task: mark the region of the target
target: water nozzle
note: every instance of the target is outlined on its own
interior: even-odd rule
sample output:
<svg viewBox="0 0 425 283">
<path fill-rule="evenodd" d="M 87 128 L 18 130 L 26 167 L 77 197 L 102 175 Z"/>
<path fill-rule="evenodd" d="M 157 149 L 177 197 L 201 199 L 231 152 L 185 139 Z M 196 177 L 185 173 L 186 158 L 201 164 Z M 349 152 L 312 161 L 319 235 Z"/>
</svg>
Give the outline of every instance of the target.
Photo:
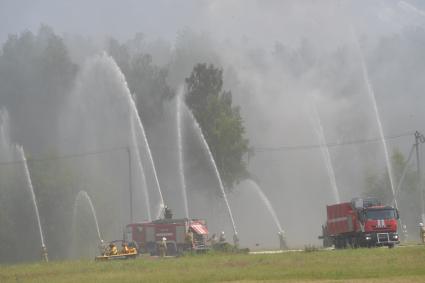
<svg viewBox="0 0 425 283">
<path fill-rule="evenodd" d="M 45 245 L 42 245 L 41 250 L 41 258 L 43 261 L 48 262 L 48 254 L 47 249 Z"/>
<path fill-rule="evenodd" d="M 236 248 L 238 248 L 239 244 L 239 238 L 237 232 L 233 235 L 233 241 Z"/>
</svg>

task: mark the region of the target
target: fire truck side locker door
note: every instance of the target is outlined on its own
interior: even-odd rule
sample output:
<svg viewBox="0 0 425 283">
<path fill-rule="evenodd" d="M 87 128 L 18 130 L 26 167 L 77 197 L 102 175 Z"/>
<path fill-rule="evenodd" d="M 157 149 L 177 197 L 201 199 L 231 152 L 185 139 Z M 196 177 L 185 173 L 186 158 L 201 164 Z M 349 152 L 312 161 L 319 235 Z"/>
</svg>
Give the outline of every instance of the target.
<svg viewBox="0 0 425 283">
<path fill-rule="evenodd" d="M 155 228 L 153 227 L 146 227 L 145 232 L 146 240 L 145 238 L 146 243 L 149 242 L 155 242 Z"/>
<path fill-rule="evenodd" d="M 347 218 L 348 230 L 349 232 L 353 232 L 354 228 L 353 221 L 353 217 L 352 215 L 348 215 Z"/>
<path fill-rule="evenodd" d="M 185 240 L 186 229 L 184 225 L 180 226 L 177 226 L 176 229 L 176 243 L 178 244 L 182 244 L 186 241 Z"/>
</svg>

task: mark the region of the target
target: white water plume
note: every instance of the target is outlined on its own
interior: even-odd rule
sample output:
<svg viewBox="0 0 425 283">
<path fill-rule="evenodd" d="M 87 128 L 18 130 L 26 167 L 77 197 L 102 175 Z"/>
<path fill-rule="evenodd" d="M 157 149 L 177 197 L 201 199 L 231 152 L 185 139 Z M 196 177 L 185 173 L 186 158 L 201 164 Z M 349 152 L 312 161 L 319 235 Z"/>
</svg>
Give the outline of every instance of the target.
<svg viewBox="0 0 425 283">
<path fill-rule="evenodd" d="M 363 78 L 365 82 L 367 90 L 371 100 L 375 115 L 379 131 L 379 133 L 383 147 L 386 163 L 387 170 L 389 178 L 392 195 L 393 196 L 395 195 L 395 191 L 393 178 L 392 167 L 390 159 L 389 154 L 387 143 L 384 136 L 383 127 L 380 116 L 379 110 L 377 104 L 374 90 L 370 81 L 368 71 L 364 57 L 364 55 L 358 40 L 357 36 L 353 27 L 351 27 L 351 32 L 354 40 L 355 46 L 358 52 L 360 60 Z M 397 200 L 394 199 L 395 207 L 398 207 Z"/>
<path fill-rule="evenodd" d="M 269 199 L 268 198 L 261 189 L 257 183 L 250 179 L 248 179 L 247 182 L 251 184 L 251 186 L 258 195 L 267 208 L 272 217 L 273 220 L 276 225 L 278 232 L 282 232 L 283 230 L 279 220 L 275 211 Z"/>
<path fill-rule="evenodd" d="M 77 195 L 74 204 L 73 216 L 74 218 L 73 223 L 75 223 L 77 214 L 78 213 L 77 208 L 78 210 L 78 205 L 82 200 L 82 199 L 86 200 L 89 205 L 93 219 L 94 220 L 97 233 L 100 242 L 104 241 L 103 240 L 100 231 L 96 213 L 94 206 L 90 197 L 86 191 L 82 190 Z"/>
<path fill-rule="evenodd" d="M 155 165 L 147 138 L 143 124 L 138 113 L 138 111 L 135 102 L 133 98 L 130 94 L 130 92 L 128 92 L 126 96 L 128 100 L 130 108 L 131 114 L 136 119 L 137 125 L 139 129 L 141 132 L 148 156 L 151 166 L 155 181 L 156 186 L 160 199 L 160 203 L 158 204 L 156 218 L 159 218 L 161 214 L 164 207 L 164 201 L 157 174 Z"/>
<path fill-rule="evenodd" d="M 216 177 L 219 183 L 219 185 L 223 198 L 225 202 L 234 233 L 234 235 L 238 235 L 234 219 L 226 193 L 222 182 L 221 177 L 216 164 L 214 158 L 207 142 L 198 123 L 190 110 L 186 107 L 184 107 L 187 111 L 193 122 L 194 127 L 201 141 L 204 146 L 204 149 L 208 156 L 211 164 L 213 166 Z"/>
<path fill-rule="evenodd" d="M 41 245 L 44 249 L 46 247 L 44 239 L 42 227 L 41 223 L 40 218 L 37 202 L 30 174 L 28 167 L 27 162 L 25 155 L 25 153 L 22 146 L 17 146 L 16 148 L 19 155 L 23 164 L 24 170 L 25 175 L 29 191 L 30 191 L 31 196 L 34 207 L 35 212 L 38 226 L 39 230 Z"/>
<path fill-rule="evenodd" d="M 311 121 L 314 127 L 315 132 L 318 138 L 323 158 L 326 167 L 334 198 L 336 203 L 340 203 L 340 197 L 335 174 L 330 155 L 329 149 L 327 145 L 321 120 L 317 110 L 317 107 L 315 102 L 312 103 L 311 112 L 313 117 L 311 117 Z"/>
<path fill-rule="evenodd" d="M 65 152 L 86 152 L 102 150 L 106 150 L 105 154 L 92 156 L 81 161 L 77 169 L 83 171 L 92 190 L 101 190 L 105 192 L 105 201 L 114 202 L 120 207 L 113 212 L 114 216 L 125 221 L 128 208 L 128 192 L 122 182 L 132 183 L 133 178 L 136 182 L 132 185 L 139 190 L 133 195 L 135 217 L 140 218 L 145 209 L 150 212 L 145 216 L 150 220 L 156 216 L 151 213 L 159 215 L 164 203 L 156 169 L 145 131 L 136 106 L 127 84 L 125 77 L 111 56 L 103 53 L 86 60 L 76 80 L 76 86 L 70 96 L 61 130 L 65 141 L 64 148 Z M 124 151 L 108 152 L 112 148 L 128 148 L 131 152 L 130 161 L 134 160 L 134 174 L 129 174 L 125 166 Z M 113 230 L 117 233 L 121 228 L 117 225 L 111 225 L 108 229 Z M 155 209 L 151 203 L 158 200 L 159 204 Z M 99 210 L 104 210 L 103 205 Z M 102 175 L 106 178 L 98 178 Z"/>
<path fill-rule="evenodd" d="M 399 1 L 398 4 L 398 6 L 407 11 L 412 12 L 420 16 L 425 17 L 425 11 L 421 10 L 410 4 L 404 1 Z"/>
<path fill-rule="evenodd" d="M 148 189 L 145 172 L 143 166 L 140 156 L 140 153 L 136 138 L 133 119 L 134 115 L 130 115 L 130 124 L 131 130 L 130 128 L 132 139 L 132 143 L 133 143 L 131 148 L 133 148 L 135 152 L 137 163 L 138 168 L 140 171 L 142 181 L 143 189 L 142 189 L 144 196 L 146 208 L 148 219 L 150 221 L 152 220 L 151 213 L 151 208 L 149 198 L 149 194 Z M 130 201 L 133 202 L 132 198 Z M 133 221 L 133 219 L 130 220 Z"/>
<path fill-rule="evenodd" d="M 185 88 L 181 87 L 178 92 L 177 97 L 177 101 L 176 105 L 177 111 L 176 110 L 177 116 L 177 140 L 178 144 L 179 162 L 179 172 L 183 199 L 186 219 L 187 218 L 189 218 L 189 212 L 187 194 L 187 190 L 185 177 L 184 164 L 183 148 L 182 131 L 182 113 L 181 109 L 182 107 L 182 103 L 184 92 L 183 94 L 184 89 Z"/>
</svg>

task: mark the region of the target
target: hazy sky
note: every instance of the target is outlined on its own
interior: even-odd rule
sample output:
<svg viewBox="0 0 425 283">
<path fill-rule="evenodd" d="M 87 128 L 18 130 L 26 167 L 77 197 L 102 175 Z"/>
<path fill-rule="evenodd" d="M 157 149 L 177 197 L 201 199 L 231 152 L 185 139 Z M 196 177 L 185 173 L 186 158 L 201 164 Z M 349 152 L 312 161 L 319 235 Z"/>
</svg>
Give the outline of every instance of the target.
<svg viewBox="0 0 425 283">
<path fill-rule="evenodd" d="M 415 37 L 403 38 L 407 33 L 399 33 L 399 29 L 425 27 L 425 0 L 150 0 L 61 0 L 0 0 L 0 44 L 4 43 L 9 34 L 28 30 L 36 32 L 42 23 L 52 27 L 56 35 L 75 34 L 98 39 L 111 36 L 123 41 L 134 37 L 135 33 L 141 32 L 147 36 L 147 41 L 153 41 L 159 37 L 173 43 L 179 30 L 188 28 L 196 32 L 206 32 L 214 39 L 208 42 L 209 37 L 188 37 L 189 51 L 170 67 L 170 73 L 182 81 L 189 74 L 195 63 L 210 60 L 210 52 L 217 52 L 225 72 L 233 67 L 235 79 L 231 88 L 235 104 L 240 105 L 251 145 L 276 148 L 288 145 L 318 144 L 305 106 L 315 94 L 320 95 L 318 110 L 328 142 L 376 138 L 379 134 L 359 60 L 360 50 L 353 52 L 354 37 L 349 31 L 353 26 L 360 41 L 366 36 L 364 53 L 373 59 L 370 73 L 375 87 L 385 133 L 389 135 L 404 133 L 423 126 L 423 105 L 421 68 L 420 45 L 415 45 Z M 274 205 L 291 242 L 301 245 L 303 241 L 316 241 L 325 212 L 325 204 L 333 200 L 325 167 L 319 149 L 308 151 L 271 151 L 259 152 L 250 160 L 250 170 Z M 334 148 L 330 150 L 338 185 L 342 190 L 342 199 L 349 199 L 352 194 L 358 196 L 363 189 L 366 170 L 381 173 L 385 166 L 382 149 L 376 144 Z M 85 93 L 95 94 L 95 90 L 112 89 L 107 83 L 123 75 L 109 57 L 97 59 L 100 67 L 87 75 L 84 71 L 89 65 L 81 65 L 77 86 L 80 80 L 92 88 L 75 97 L 91 98 Z M 75 153 L 91 151 L 99 140 L 99 149 L 110 148 L 113 140 L 109 135 L 102 136 L 89 128 L 86 135 L 81 135 L 80 124 L 75 122 L 75 132 L 63 126 L 61 130 L 71 133 L 82 145 L 86 142 L 80 135 L 87 139 L 87 149 L 68 149 L 62 151 Z M 174 188 L 176 181 L 176 163 L 164 154 L 158 162 L 161 181 Z M 174 114 L 171 109 L 170 125 L 158 125 L 153 139 L 175 148 Z M 283 58 L 281 63 L 273 52 L 260 52 L 251 46 L 273 48 L 277 41 L 290 46 L 294 61 Z M 300 42 L 304 37 L 318 49 L 313 50 L 324 62 L 301 60 Z M 106 168 L 102 171 L 95 166 L 92 174 L 84 172 L 81 183 L 86 178 L 103 190 L 103 181 L 97 176 L 108 175 L 115 167 L 102 163 Z M 373 41 L 395 33 L 403 39 L 393 41 L 380 60 L 377 48 L 373 49 Z M 18 107 L 32 112 L 22 112 L 22 124 L 30 125 L 28 117 L 45 117 L 37 106 L 44 107 L 40 102 Z M 113 122 L 97 125 L 95 111 L 87 111 L 87 115 L 80 118 L 94 123 L 88 126 L 109 133 Z M 347 41 L 352 48 L 337 53 L 323 52 L 319 48 L 328 48 L 332 51 L 338 50 Z M 105 97 L 112 97 L 127 85 L 114 83 L 119 90 L 106 92 Z M 19 130 L 32 139 L 21 139 L 33 143 L 32 131 L 40 131 L 29 127 L 30 131 Z M 410 148 L 412 140 L 404 140 L 401 148 L 404 154 Z M 74 121 L 75 112 L 72 107 L 63 115 Z M 109 189 L 117 193 L 115 183 L 122 179 L 113 178 Z M 204 179 L 194 178 L 193 184 L 204 184 Z M 99 123 L 110 121 L 100 115 Z M 274 231 L 269 242 L 277 241 Z M 19 68 L 23 69 L 33 62 L 28 61 Z M 105 82 L 94 79 L 98 73 Z M 93 107 L 102 110 L 115 107 Z M 30 74 L 34 75 L 38 70 L 30 69 Z M 104 111 L 111 120 L 114 116 Z M 409 50 L 417 52 L 410 57 Z M 253 227 L 247 224 L 247 231 Z"/>
<path fill-rule="evenodd" d="M 195 31 L 205 31 L 222 40 L 244 38 L 260 44 L 272 45 L 277 40 L 287 43 L 296 40 L 304 35 L 316 34 L 322 43 L 341 36 L 339 28 L 335 23 L 349 20 L 345 14 L 349 13 L 355 23 L 364 30 L 382 32 L 392 31 L 412 22 L 423 24 L 425 17 L 425 1 L 413 0 L 400 1 L 394 0 L 366 0 L 353 1 L 333 0 L 313 1 L 315 0 L 287 1 L 270 0 L 266 1 L 250 0 L 158 0 L 154 1 L 140 0 L 107 1 L 97 0 L 86 1 L 80 0 L 66 1 L 44 0 L 0 0 L 0 42 L 4 42 L 9 33 L 18 33 L 27 29 L 34 31 L 43 23 L 49 25 L 59 34 L 70 33 L 102 37 L 108 34 L 120 39 L 129 39 L 137 32 L 142 32 L 151 39 L 159 37 L 173 41 L 178 30 L 189 28 Z"/>
<path fill-rule="evenodd" d="M 82 0 L 66 1 L 44 0 L 29 0 L 15 1 L 1 0 L 0 5 L 0 39 L 3 43 L 9 33 L 16 33 L 26 29 L 35 30 L 42 22 L 54 28 L 59 33 L 67 32 L 88 35 L 111 35 L 124 38 L 132 37 L 135 32 L 141 31 L 149 35 L 157 35 L 170 39 L 174 38 L 177 30 L 190 25 L 196 18 L 196 13 L 203 5 L 203 1 L 170 1 L 166 0 L 150 1 L 127 0 L 121 1 L 108 1 L 96 0 L 86 1 Z"/>
</svg>

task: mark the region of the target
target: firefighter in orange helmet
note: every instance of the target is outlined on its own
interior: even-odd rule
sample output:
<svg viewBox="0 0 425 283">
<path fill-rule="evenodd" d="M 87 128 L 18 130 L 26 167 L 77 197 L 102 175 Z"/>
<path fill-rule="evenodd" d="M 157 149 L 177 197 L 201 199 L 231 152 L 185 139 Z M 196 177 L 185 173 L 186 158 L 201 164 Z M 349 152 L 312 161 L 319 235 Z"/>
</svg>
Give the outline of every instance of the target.
<svg viewBox="0 0 425 283">
<path fill-rule="evenodd" d="M 129 253 L 129 249 L 127 243 L 125 242 L 122 243 L 122 248 L 121 253 L 123 254 L 127 254 Z"/>
<path fill-rule="evenodd" d="M 118 250 L 115 244 L 111 243 L 110 242 L 109 249 L 109 255 L 116 255 L 118 254 Z"/>
</svg>

